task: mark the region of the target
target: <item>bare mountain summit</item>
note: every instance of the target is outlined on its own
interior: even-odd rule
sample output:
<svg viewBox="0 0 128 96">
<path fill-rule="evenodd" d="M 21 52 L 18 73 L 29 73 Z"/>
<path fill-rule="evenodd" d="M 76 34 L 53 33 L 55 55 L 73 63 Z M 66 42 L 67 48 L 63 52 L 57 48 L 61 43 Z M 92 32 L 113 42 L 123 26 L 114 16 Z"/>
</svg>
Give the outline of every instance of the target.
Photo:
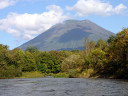
<svg viewBox="0 0 128 96">
<path fill-rule="evenodd" d="M 24 44 L 19 47 L 20 48 L 24 50 L 28 47 L 31 46 L 37 47 L 38 49 L 43 51 L 58 50 L 64 50 L 81 49 L 81 51 L 84 47 L 85 42 L 84 44 L 85 37 L 87 37 L 91 40 L 97 41 L 98 39 L 103 38 L 101 39 L 106 40 L 108 39 L 110 35 L 115 35 L 115 34 L 109 31 L 108 31 L 101 27 L 88 20 L 79 21 L 77 20 L 68 20 L 62 23 L 57 24 L 53 26 L 49 29 L 33 39 Z"/>
</svg>

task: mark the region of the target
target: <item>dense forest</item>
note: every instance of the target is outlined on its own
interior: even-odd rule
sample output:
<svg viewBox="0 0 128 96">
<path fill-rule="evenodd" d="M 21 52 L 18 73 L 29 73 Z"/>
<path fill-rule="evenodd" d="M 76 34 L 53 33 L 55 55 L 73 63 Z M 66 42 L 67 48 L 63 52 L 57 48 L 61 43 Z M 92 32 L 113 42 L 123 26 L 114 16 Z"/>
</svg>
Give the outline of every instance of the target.
<svg viewBox="0 0 128 96">
<path fill-rule="evenodd" d="M 124 29 L 115 36 L 110 36 L 108 40 L 106 41 L 99 39 L 97 42 L 91 41 L 87 38 L 85 38 L 85 50 L 80 50 L 64 51 L 50 51 L 48 52 L 40 51 L 35 47 L 29 47 L 24 51 L 20 49 L 16 48 L 12 50 L 9 50 L 7 45 L 4 45 L 0 44 L 0 78 L 8 78 L 21 77 L 23 72 L 30 72 L 37 71 L 42 73 L 43 74 L 51 74 L 49 73 L 57 74 L 59 73 L 68 74 L 69 77 L 93 77 L 112 78 L 119 78 L 128 79 L 128 28 Z"/>
</svg>

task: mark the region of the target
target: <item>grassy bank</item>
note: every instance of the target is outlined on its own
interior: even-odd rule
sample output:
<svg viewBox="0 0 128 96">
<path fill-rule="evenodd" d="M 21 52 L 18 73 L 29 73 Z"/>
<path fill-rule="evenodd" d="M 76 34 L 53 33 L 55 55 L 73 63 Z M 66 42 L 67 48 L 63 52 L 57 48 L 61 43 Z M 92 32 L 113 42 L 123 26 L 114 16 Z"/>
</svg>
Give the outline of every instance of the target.
<svg viewBox="0 0 128 96">
<path fill-rule="evenodd" d="M 39 78 L 44 77 L 44 73 L 43 75 L 42 73 L 37 71 L 32 71 L 34 72 L 23 72 L 21 77 L 17 77 L 20 78 Z"/>
<path fill-rule="evenodd" d="M 12 79 L 27 78 L 48 78 L 46 77 L 50 76 L 54 78 L 106 78 L 107 80 L 107 78 L 111 79 L 115 77 L 108 77 L 110 76 L 107 77 L 101 76 L 97 74 L 96 75 L 93 69 L 89 69 L 87 70 L 86 70 L 81 73 L 74 73 L 70 74 L 64 73 L 59 73 L 55 74 L 51 73 L 42 73 L 37 71 L 29 72 L 24 72 L 23 71 L 22 76 L 18 77 L 6 78 L 0 78 L 3 79 Z"/>
<path fill-rule="evenodd" d="M 91 77 L 91 74 L 95 73 L 94 72 L 94 70 L 93 69 L 89 69 L 84 71 L 83 72 L 78 74 L 79 73 L 66 74 L 68 73 L 59 73 L 55 74 L 51 73 L 42 73 L 37 71 L 31 72 L 23 72 L 21 77 L 16 77 L 19 78 L 40 78 L 44 77 L 51 76 L 54 78 L 98 78 L 96 77 Z M 70 76 L 71 75 L 73 76 Z"/>
<path fill-rule="evenodd" d="M 55 74 L 51 73 L 47 74 L 48 73 L 43 73 L 36 71 L 32 71 L 34 72 L 23 72 L 21 77 L 15 77 L 18 78 L 40 78 L 44 77 L 51 76 L 55 78 L 68 78 L 70 76 L 68 74 L 64 73 L 59 73 Z"/>
</svg>

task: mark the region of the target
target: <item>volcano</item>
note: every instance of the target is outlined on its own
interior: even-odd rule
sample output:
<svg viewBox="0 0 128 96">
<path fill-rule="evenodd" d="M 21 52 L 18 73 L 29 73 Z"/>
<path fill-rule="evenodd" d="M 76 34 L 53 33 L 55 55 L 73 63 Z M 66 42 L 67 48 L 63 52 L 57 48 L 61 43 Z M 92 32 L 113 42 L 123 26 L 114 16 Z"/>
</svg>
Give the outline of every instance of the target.
<svg viewBox="0 0 128 96">
<path fill-rule="evenodd" d="M 88 20 L 81 20 L 83 21 L 75 20 L 68 20 L 61 23 L 57 24 L 53 26 L 49 29 L 36 37 L 33 39 L 25 43 L 18 48 L 22 48 L 20 49 L 25 50 L 27 47 L 32 46 L 36 47 L 40 50 L 42 51 L 59 50 L 74 50 L 78 49 L 82 50 L 84 48 L 85 42 L 85 37 L 87 37 L 91 40 L 94 40 L 96 43 L 101 37 L 101 39 L 106 40 L 108 39 L 110 35 L 115 35 L 115 34 L 103 28 L 92 22 Z"/>
</svg>

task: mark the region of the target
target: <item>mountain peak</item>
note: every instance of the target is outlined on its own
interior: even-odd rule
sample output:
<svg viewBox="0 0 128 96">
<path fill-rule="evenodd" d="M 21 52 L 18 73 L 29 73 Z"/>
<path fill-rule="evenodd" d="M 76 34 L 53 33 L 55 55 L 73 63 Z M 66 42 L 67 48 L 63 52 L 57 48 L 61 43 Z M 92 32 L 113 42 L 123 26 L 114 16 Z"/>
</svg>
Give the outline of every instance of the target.
<svg viewBox="0 0 128 96">
<path fill-rule="evenodd" d="M 81 22 L 79 20 L 71 19 L 64 21 L 66 23 L 70 23 Z"/>
<path fill-rule="evenodd" d="M 70 19 L 63 22 L 66 23 L 75 23 L 88 22 L 92 22 L 87 19 L 85 20 L 80 20 Z"/>
</svg>

